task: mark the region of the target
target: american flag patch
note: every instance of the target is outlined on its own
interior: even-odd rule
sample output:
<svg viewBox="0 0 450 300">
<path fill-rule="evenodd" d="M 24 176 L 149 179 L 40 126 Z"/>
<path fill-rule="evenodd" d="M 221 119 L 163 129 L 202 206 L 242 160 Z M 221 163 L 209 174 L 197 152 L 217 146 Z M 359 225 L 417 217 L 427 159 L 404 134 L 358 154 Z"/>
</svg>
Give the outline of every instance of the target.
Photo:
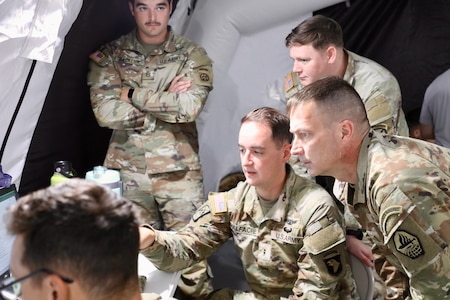
<svg viewBox="0 0 450 300">
<path fill-rule="evenodd" d="M 91 59 L 97 63 L 99 63 L 107 56 L 100 51 L 98 50 L 96 51 L 89 56 L 90 58 Z"/>
</svg>

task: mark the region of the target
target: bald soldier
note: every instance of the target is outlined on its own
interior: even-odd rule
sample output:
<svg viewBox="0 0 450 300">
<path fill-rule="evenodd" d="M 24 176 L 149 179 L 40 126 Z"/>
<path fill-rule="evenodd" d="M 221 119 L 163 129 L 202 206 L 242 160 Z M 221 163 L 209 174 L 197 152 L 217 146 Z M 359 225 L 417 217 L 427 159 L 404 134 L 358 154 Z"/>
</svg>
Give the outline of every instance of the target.
<svg viewBox="0 0 450 300">
<path fill-rule="evenodd" d="M 230 238 L 232 238 L 242 261 L 245 275 L 251 291 L 245 293 L 241 291 L 221 290 L 215 292 L 207 299 L 278 299 L 289 296 L 293 299 L 359 299 L 347 260 L 348 253 L 345 248 L 345 235 L 342 218 L 334 201 L 328 193 L 316 183 L 298 176 L 287 163 L 290 153 L 292 136 L 289 131 L 289 118 L 275 109 L 265 107 L 254 110 L 242 119 L 239 135 L 239 148 L 242 167 L 246 180 L 227 192 L 209 194 L 209 200 L 196 212 L 188 225 L 174 234 L 158 231 L 150 227 L 141 227 L 141 243 L 142 251 L 156 265 L 164 270 L 172 271 L 180 269 L 209 256 Z"/>
<path fill-rule="evenodd" d="M 361 98 L 352 86 L 338 77 L 329 77 L 315 82 L 304 88 L 287 102 L 287 112 L 290 118 L 290 129 L 294 136 L 292 151 L 307 167 L 311 176 L 326 175 L 350 184 L 351 188 L 347 197 L 348 207 L 367 232 L 373 243 L 387 249 L 386 258 L 409 277 L 411 299 L 450 299 L 450 253 L 448 245 L 450 241 L 450 149 L 415 139 L 378 133 L 371 128 Z M 353 245 L 348 243 L 349 252 L 355 253 L 358 249 L 352 249 Z"/>
</svg>

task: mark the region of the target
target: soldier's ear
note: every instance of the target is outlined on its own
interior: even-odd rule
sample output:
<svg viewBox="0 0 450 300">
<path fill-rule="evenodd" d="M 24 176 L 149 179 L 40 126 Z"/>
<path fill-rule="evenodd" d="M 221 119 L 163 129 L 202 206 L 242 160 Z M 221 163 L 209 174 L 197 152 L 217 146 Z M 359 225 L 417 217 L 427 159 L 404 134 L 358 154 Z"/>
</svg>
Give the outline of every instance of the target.
<svg viewBox="0 0 450 300">
<path fill-rule="evenodd" d="M 338 129 L 339 139 L 341 139 L 343 141 L 347 141 L 351 139 L 354 133 L 354 123 L 349 120 L 342 120 L 338 125 Z"/>
<path fill-rule="evenodd" d="M 328 46 L 326 50 L 326 54 L 327 62 L 330 64 L 334 63 L 336 61 L 337 57 L 337 50 L 335 46 L 331 45 L 329 46 Z"/>
<path fill-rule="evenodd" d="M 134 11 L 134 3 L 133 3 L 130 1 L 128 1 L 130 11 L 133 17 L 135 16 Z"/>
<path fill-rule="evenodd" d="M 283 158 L 285 161 L 286 162 L 290 159 L 291 155 L 291 152 L 292 144 L 285 144 L 283 147 Z"/>
</svg>

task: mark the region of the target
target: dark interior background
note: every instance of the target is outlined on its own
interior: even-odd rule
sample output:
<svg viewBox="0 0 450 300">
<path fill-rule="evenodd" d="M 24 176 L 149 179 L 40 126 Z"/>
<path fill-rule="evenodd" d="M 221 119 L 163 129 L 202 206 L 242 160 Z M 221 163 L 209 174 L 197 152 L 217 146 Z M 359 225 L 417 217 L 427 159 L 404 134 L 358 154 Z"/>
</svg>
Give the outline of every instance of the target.
<svg viewBox="0 0 450 300">
<path fill-rule="evenodd" d="M 65 40 L 65 46 L 54 76 L 39 120 L 32 141 L 24 168 L 19 193 L 23 195 L 34 190 L 48 186 L 55 161 L 62 160 L 72 161 L 74 170 L 81 176 L 94 167 L 102 164 L 111 133 L 109 129 L 100 128 L 94 118 L 90 105 L 86 76 L 88 69 L 88 56 L 101 45 L 126 33 L 133 28 L 134 23 L 129 13 L 127 0 L 85 0 L 81 11 Z M 355 0 L 332 6 L 317 12 L 333 18 L 339 22 L 343 28 L 346 48 L 376 61 L 388 68 L 398 78 L 403 96 L 403 107 L 406 113 L 421 106 L 425 89 L 434 78 L 450 67 L 450 0 Z"/>
</svg>

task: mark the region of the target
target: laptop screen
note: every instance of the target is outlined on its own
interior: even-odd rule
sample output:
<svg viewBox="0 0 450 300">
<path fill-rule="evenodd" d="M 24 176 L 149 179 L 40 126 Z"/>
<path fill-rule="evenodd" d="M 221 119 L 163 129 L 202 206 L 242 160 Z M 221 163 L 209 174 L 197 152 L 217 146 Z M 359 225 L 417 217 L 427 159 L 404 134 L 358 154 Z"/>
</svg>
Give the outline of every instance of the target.
<svg viewBox="0 0 450 300">
<path fill-rule="evenodd" d="M 9 265 L 11 253 L 11 249 L 14 237 L 7 232 L 6 225 L 4 219 L 7 208 L 17 201 L 18 195 L 14 184 L 9 187 L 0 189 L 0 215 L 1 219 L 0 228 L 0 275 L 2 275 L 9 270 Z"/>
</svg>

